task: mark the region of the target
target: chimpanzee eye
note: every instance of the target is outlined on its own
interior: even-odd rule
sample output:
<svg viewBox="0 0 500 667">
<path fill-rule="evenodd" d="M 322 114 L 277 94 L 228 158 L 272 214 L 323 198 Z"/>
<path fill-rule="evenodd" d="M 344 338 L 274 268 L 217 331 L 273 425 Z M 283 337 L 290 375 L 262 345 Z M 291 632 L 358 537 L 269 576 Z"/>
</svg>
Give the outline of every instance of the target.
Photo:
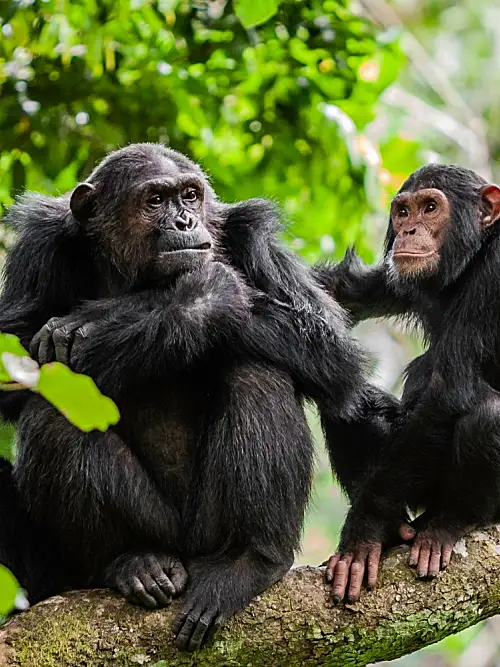
<svg viewBox="0 0 500 667">
<path fill-rule="evenodd" d="M 147 202 L 150 207 L 156 207 L 160 206 L 163 202 L 163 198 L 162 197 L 159 193 L 156 193 L 149 197 L 149 198 Z"/>
<path fill-rule="evenodd" d="M 397 212 L 398 216 L 403 217 L 407 217 L 409 214 L 407 207 L 403 206 L 402 206 L 398 208 Z"/>
<path fill-rule="evenodd" d="M 196 190 L 192 188 L 190 188 L 183 193 L 183 199 L 186 201 L 191 202 L 195 202 L 198 198 L 198 194 Z"/>
<path fill-rule="evenodd" d="M 434 212 L 437 208 L 437 205 L 435 201 L 433 200 L 432 200 L 427 203 L 425 210 L 426 213 L 430 213 Z"/>
</svg>

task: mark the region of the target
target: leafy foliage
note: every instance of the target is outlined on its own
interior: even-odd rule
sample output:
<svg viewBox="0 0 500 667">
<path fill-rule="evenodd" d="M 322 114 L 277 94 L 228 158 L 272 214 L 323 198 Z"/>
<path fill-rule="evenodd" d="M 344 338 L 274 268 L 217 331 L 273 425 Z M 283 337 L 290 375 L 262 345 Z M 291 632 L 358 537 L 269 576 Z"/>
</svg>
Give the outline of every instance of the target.
<svg viewBox="0 0 500 667">
<path fill-rule="evenodd" d="M 28 388 L 39 393 L 63 413 L 70 422 L 84 431 L 98 430 L 105 431 L 109 426 L 117 423 L 120 417 L 118 409 L 111 399 L 102 395 L 91 378 L 75 373 L 63 364 L 56 362 L 47 364 L 39 368 L 35 361 L 30 358 L 17 337 L 10 334 L 0 334 L 0 381 L 4 390 L 22 388 Z"/>
<path fill-rule="evenodd" d="M 350 11 L 346 0 L 284 0 L 270 20 L 255 28 L 244 28 L 265 20 L 277 7 L 273 0 L 200 1 L 148 0 L 40 0 L 11 4 L 3 19 L 0 47 L 0 131 L 3 139 L 0 160 L 0 206 L 10 204 L 14 193 L 25 187 L 50 193 L 68 190 L 109 150 L 132 141 L 161 141 L 200 160 L 213 178 L 218 193 L 230 200 L 265 194 L 282 202 L 293 223 L 293 246 L 311 258 L 358 240 L 362 250 L 369 253 L 369 245 L 361 229 L 363 215 L 375 205 L 380 193 L 380 155 L 361 130 L 373 119 L 377 98 L 396 76 L 403 59 L 391 34 L 376 37 L 371 25 Z"/>
</svg>

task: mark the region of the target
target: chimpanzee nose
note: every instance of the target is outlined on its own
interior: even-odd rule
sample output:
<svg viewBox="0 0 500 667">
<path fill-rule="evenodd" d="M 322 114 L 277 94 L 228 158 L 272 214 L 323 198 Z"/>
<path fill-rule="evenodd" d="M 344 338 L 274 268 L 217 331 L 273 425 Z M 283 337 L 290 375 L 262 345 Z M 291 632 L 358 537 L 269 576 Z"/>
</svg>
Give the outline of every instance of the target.
<svg viewBox="0 0 500 667">
<path fill-rule="evenodd" d="M 403 236 L 409 235 L 413 235 L 416 233 L 416 229 L 415 227 L 408 230 L 403 230 Z"/>
<path fill-rule="evenodd" d="M 195 216 L 188 212 L 184 212 L 175 218 L 174 223 L 175 227 L 180 231 L 191 231 L 195 229 L 197 225 L 197 220 Z"/>
</svg>

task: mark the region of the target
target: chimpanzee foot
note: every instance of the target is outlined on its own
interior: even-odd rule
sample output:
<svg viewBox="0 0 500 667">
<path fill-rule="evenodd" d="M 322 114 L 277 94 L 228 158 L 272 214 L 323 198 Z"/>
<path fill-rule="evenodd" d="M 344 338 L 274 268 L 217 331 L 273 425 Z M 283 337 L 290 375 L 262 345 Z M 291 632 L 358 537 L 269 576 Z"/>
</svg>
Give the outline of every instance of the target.
<svg viewBox="0 0 500 667">
<path fill-rule="evenodd" d="M 446 530 L 429 527 L 417 533 L 411 548 L 410 556 L 408 561 L 410 566 L 417 569 L 417 576 L 420 578 L 433 578 L 438 576 L 439 572 L 447 567 L 450 561 L 453 548 L 456 541 L 457 537 Z"/>
</svg>

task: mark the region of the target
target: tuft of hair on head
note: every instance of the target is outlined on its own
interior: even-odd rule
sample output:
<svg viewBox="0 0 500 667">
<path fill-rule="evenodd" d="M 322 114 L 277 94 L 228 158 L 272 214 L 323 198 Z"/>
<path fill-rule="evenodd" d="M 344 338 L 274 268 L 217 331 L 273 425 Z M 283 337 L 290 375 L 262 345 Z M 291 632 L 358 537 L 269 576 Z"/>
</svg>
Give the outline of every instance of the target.
<svg viewBox="0 0 500 667">
<path fill-rule="evenodd" d="M 398 194 L 405 192 L 415 192 L 418 190 L 428 188 L 436 188 L 451 196 L 458 201 L 463 200 L 470 201 L 475 203 L 479 201 L 481 197 L 481 188 L 488 182 L 478 174 L 470 169 L 453 164 L 429 164 L 422 167 L 412 173 L 399 189 Z"/>
</svg>

